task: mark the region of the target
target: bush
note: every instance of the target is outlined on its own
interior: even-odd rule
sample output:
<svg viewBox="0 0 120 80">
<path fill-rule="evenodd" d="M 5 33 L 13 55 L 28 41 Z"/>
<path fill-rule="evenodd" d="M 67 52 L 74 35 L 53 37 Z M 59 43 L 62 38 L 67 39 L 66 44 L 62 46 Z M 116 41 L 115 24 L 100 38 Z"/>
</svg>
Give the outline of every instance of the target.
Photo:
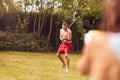
<svg viewBox="0 0 120 80">
<path fill-rule="evenodd" d="M 34 52 L 32 51 L 37 52 L 45 52 L 49 51 L 50 47 L 49 49 L 50 45 L 49 47 L 48 44 L 47 39 L 43 37 L 41 38 L 38 37 L 37 34 L 28 33 L 30 34 L 26 33 L 20 33 L 22 34 L 18 33 L 10 33 L 6 32 L 8 33 L 2 32 L 0 32 L 1 33 L 0 36 L 0 49 L 1 51 L 8 50 L 24 51 L 29 51 Z"/>
</svg>

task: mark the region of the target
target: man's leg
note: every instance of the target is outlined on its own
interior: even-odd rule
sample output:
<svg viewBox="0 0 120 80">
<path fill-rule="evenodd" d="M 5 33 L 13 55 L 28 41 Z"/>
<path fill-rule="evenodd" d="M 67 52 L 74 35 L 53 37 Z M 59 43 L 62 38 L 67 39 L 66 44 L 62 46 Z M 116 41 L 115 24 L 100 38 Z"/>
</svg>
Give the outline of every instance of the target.
<svg viewBox="0 0 120 80">
<path fill-rule="evenodd" d="M 64 61 L 61 55 L 62 54 L 57 53 L 57 56 L 62 63 L 62 68 L 66 66 Z"/>
<path fill-rule="evenodd" d="M 67 53 L 65 53 L 66 63 L 66 71 L 69 71 L 69 62 L 70 64 L 69 54 Z"/>
</svg>

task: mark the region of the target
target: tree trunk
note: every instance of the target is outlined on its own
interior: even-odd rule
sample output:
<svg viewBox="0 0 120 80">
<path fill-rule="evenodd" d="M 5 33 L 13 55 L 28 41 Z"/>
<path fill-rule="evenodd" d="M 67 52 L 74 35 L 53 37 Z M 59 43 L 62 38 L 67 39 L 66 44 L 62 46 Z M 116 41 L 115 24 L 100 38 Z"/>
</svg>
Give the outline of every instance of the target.
<svg viewBox="0 0 120 80">
<path fill-rule="evenodd" d="M 41 4 L 40 8 L 41 8 L 39 16 L 38 27 L 38 36 L 40 36 L 41 23 L 42 17 L 42 0 L 40 0 Z"/>
<path fill-rule="evenodd" d="M 35 17 L 33 29 L 33 33 L 37 32 L 36 31 L 36 25 L 37 17 L 37 13 L 35 15 Z M 37 12 L 38 8 L 36 5 L 36 12 Z"/>
<path fill-rule="evenodd" d="M 33 29 L 33 33 L 35 33 L 36 25 L 37 15 L 36 13 L 35 17 Z"/>
<path fill-rule="evenodd" d="M 1 14 L 4 14 L 6 11 L 6 9 L 4 5 L 3 4 L 3 0 L 0 0 L 0 12 L 0 16 L 3 16 Z"/>
<path fill-rule="evenodd" d="M 53 7 L 52 8 L 52 13 L 50 23 L 50 29 L 47 40 L 48 40 L 49 43 L 50 39 L 52 31 L 52 27 L 53 19 L 54 7 L 54 0 L 52 0 Z"/>
<path fill-rule="evenodd" d="M 56 25 L 56 51 L 58 49 L 59 43 L 59 32 L 58 25 Z"/>
<path fill-rule="evenodd" d="M 38 26 L 38 35 L 40 35 L 40 31 L 41 19 L 41 12 L 39 15 Z"/>
<path fill-rule="evenodd" d="M 79 46 L 78 35 L 76 33 L 76 45 L 77 53 L 79 50 Z"/>
<path fill-rule="evenodd" d="M 41 37 L 42 30 L 44 26 L 45 19 L 46 13 L 45 9 L 44 12 L 41 25 L 40 34 L 39 34 Z"/>
<path fill-rule="evenodd" d="M 24 2 L 25 6 L 24 18 L 23 23 L 26 21 L 27 15 L 27 4 L 26 6 L 27 1 L 25 0 L 25 4 Z"/>
<path fill-rule="evenodd" d="M 25 4 L 24 2 L 25 6 L 25 14 L 27 10 L 27 4 L 26 6 L 27 0 L 25 0 Z"/>
</svg>

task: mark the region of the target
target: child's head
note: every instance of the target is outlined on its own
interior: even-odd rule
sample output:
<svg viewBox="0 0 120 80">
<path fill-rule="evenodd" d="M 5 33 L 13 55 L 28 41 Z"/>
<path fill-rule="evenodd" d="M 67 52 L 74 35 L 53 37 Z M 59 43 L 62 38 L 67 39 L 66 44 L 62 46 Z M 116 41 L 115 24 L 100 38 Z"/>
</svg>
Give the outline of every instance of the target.
<svg viewBox="0 0 120 80">
<path fill-rule="evenodd" d="M 120 32 L 120 0 L 105 0 L 104 3 L 104 11 L 102 17 L 101 24 L 100 28 L 105 31 L 118 32 Z"/>
</svg>

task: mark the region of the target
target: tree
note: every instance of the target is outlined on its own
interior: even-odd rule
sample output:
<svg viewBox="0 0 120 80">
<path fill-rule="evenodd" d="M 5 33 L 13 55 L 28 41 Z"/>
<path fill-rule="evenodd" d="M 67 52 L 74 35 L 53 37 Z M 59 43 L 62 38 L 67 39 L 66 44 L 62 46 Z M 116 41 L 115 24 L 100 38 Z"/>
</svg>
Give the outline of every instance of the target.
<svg viewBox="0 0 120 80">
<path fill-rule="evenodd" d="M 16 32 L 24 33 L 27 32 L 27 28 L 29 23 L 29 18 L 26 18 L 26 20 L 24 20 L 24 23 L 21 19 L 19 14 L 18 17 L 18 24 L 16 26 Z"/>
<path fill-rule="evenodd" d="M 46 10 L 44 8 L 43 15 L 41 25 L 41 27 L 39 35 L 41 36 L 42 30 L 44 26 L 45 19 L 46 15 Z"/>
<path fill-rule="evenodd" d="M 0 0 L 0 18 L 6 11 L 5 6 L 3 4 L 3 0 Z"/>
<path fill-rule="evenodd" d="M 52 0 L 52 12 L 50 22 L 50 29 L 47 40 L 48 40 L 49 43 L 51 35 L 52 31 L 52 28 L 53 20 L 54 8 L 54 0 Z"/>
<path fill-rule="evenodd" d="M 4 0 L 4 5 L 5 3 L 7 12 L 12 13 L 18 12 L 17 11 L 17 10 L 14 3 L 13 4 L 13 0 Z"/>
<path fill-rule="evenodd" d="M 39 9 L 39 1 L 37 0 L 34 2 L 36 3 L 32 5 L 34 6 L 35 4 L 36 7 L 35 16 L 33 29 L 33 33 L 35 33 L 36 27 L 37 16 L 38 14 L 37 13 Z"/>
</svg>

